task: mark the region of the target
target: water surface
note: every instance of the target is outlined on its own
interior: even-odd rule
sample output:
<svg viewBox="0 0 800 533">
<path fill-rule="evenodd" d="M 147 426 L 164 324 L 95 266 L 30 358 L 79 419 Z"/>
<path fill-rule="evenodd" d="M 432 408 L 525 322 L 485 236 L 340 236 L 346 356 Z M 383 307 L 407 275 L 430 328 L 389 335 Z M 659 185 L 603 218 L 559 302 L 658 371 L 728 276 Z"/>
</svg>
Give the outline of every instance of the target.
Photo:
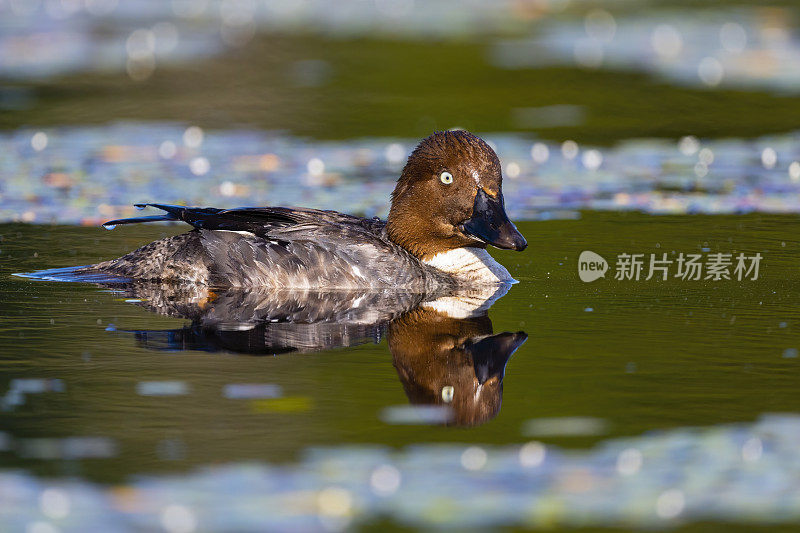
<svg viewBox="0 0 800 533">
<path fill-rule="evenodd" d="M 185 343 L 174 334 L 185 330 L 191 321 L 158 315 L 127 295 L 84 284 L 35 281 L 9 276 L 14 272 L 89 263 L 120 254 L 154 238 L 181 230 L 177 227 L 129 227 L 110 232 L 97 228 L 3 224 L 0 252 L 3 325 L 0 340 L 5 399 L 31 379 L 50 380 L 5 406 L 0 416 L 6 450 L 1 455 L 4 468 L 22 467 L 45 476 L 78 476 L 91 481 L 119 483 L 141 474 L 183 473 L 204 465 L 248 461 L 293 465 L 311 447 L 381 445 L 400 450 L 421 443 L 459 443 L 452 453 L 460 457 L 465 445 L 520 445 L 533 437 L 548 446 L 585 448 L 615 437 L 644 435 L 651 430 L 752 422 L 764 413 L 792 411 L 797 404 L 797 339 L 798 242 L 793 239 L 795 217 L 774 215 L 722 216 L 669 216 L 584 212 L 580 219 L 520 223 L 530 246 L 526 253 L 492 251 L 520 281 L 488 311 L 493 332 L 524 331 L 529 337 L 507 363 L 500 412 L 472 427 L 398 423 L 395 414 L 410 405 L 384 335 L 368 336 L 349 348 L 259 356 L 211 343 Z M 613 261 L 619 253 L 762 253 L 758 280 L 614 280 Z M 589 248 L 613 263 L 607 277 L 585 285 L 577 276 L 577 256 Z M 652 474 L 643 481 L 662 493 L 664 479 Z M 618 509 L 630 503 L 623 498 L 604 504 Z M 675 464 L 694 460 L 680 453 Z"/>
<path fill-rule="evenodd" d="M 91 285 L 33 281 L 8 276 L 12 272 L 89 263 L 123 253 L 141 243 L 173 231 L 170 227 L 126 228 L 109 233 L 97 228 L 3 226 L 0 256 L 2 263 L 4 380 L 33 377 L 63 380 L 65 391 L 27 396 L 24 404 L 3 412 L 3 426 L 13 439 L 97 434 L 119 442 L 119 460 L 80 463 L 48 461 L 29 463 L 41 471 L 68 473 L 77 469 L 89 478 L 112 480 L 137 472 L 181 469 L 193 464 L 243 459 L 290 460 L 306 445 L 351 442 L 383 443 L 398 446 L 416 441 L 517 442 L 525 419 L 550 416 L 591 416 L 608 421 L 608 436 L 634 434 L 656 428 L 751 420 L 763 412 L 791 410 L 795 402 L 796 338 L 797 241 L 793 240 L 794 217 L 758 215 L 735 217 L 663 217 L 585 212 L 580 220 L 521 223 L 531 250 L 521 254 L 492 251 L 521 281 L 488 312 L 496 331 L 524 331 L 531 337 L 513 357 L 507 369 L 503 407 L 495 421 L 467 432 L 443 428 L 386 426 L 378 416 L 384 407 L 407 403 L 384 342 L 309 354 L 256 357 L 200 351 L 152 351 L 123 330 L 176 329 L 187 323 L 150 312 L 114 293 Z M 761 253 L 764 258 L 756 281 L 613 280 L 613 272 L 589 285 L 577 279 L 577 255 L 588 248 L 611 260 L 620 253 Z M 302 409 L 288 413 L 261 411 L 248 402 L 232 402 L 221 395 L 226 384 L 255 381 L 280 385 L 286 396 L 305 398 Z M 138 381 L 169 380 L 186 382 L 187 394 L 172 397 L 142 397 L 135 392 Z M 174 458 L 162 453 L 166 442 L 179 443 Z M 8 464 L 28 464 L 30 460 L 9 453 Z M 585 446 L 592 439 L 569 442 Z"/>
<path fill-rule="evenodd" d="M 520 281 L 488 311 L 493 333 L 524 331 L 529 338 L 507 362 L 500 412 L 472 426 L 396 422 L 410 403 L 384 335 L 367 335 L 350 347 L 295 353 L 244 354 L 235 347 L 181 342 L 174 332 L 187 331 L 190 321 L 149 312 L 138 298 L 86 284 L 35 281 L 11 276 L 12 272 L 85 264 L 117 255 L 160 236 L 180 231 L 176 226 L 125 227 L 110 233 L 99 228 L 5 224 L 0 229 L 0 289 L 4 303 L 0 345 L 4 398 L 14 398 L 13 389 L 42 388 L 15 397 L 0 413 L 4 447 L 2 466 L 49 476 L 78 476 L 90 481 L 119 483 L 141 474 L 185 473 L 203 465 L 248 462 L 294 465 L 310 447 L 327 446 L 385 446 L 398 450 L 422 443 L 455 443 L 456 463 L 467 445 L 518 445 L 532 438 L 556 449 L 584 449 L 617 437 L 645 435 L 654 430 L 753 422 L 765 413 L 794 411 L 800 396 L 796 386 L 798 367 L 798 242 L 794 239 L 796 219 L 787 215 L 705 216 L 652 216 L 629 213 L 582 212 L 580 219 L 520 223 L 530 246 L 525 253 L 491 251 Z M 763 256 L 757 280 L 614 280 L 614 262 L 619 253 L 665 253 L 674 258 L 676 254 L 759 253 Z M 607 276 L 587 285 L 577 278 L 577 256 L 590 249 L 613 263 Z M 703 464 L 678 451 L 672 461 L 702 475 Z M 640 479 L 659 495 L 671 486 L 659 474 Z M 783 461 L 757 463 L 764 475 Z M 629 503 L 623 498 L 603 504 L 620 510 Z M 34 385 L 19 379 L 51 380 Z"/>
</svg>

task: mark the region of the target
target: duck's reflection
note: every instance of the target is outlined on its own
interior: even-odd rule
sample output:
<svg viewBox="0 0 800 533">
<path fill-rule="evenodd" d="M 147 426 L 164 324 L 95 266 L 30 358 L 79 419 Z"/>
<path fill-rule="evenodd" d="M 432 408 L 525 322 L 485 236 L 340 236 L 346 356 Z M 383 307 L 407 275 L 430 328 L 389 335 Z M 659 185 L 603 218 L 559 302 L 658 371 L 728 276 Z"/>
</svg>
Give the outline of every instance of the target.
<svg viewBox="0 0 800 533">
<path fill-rule="evenodd" d="M 290 352 L 305 353 L 380 341 L 386 336 L 394 365 L 406 394 L 412 404 L 438 405 L 450 407 L 449 423 L 457 425 L 478 425 L 495 418 L 501 407 L 505 367 L 510 357 L 528 337 L 524 332 L 494 334 L 488 308 L 509 289 L 505 286 L 489 291 L 461 291 L 435 297 L 395 291 L 345 292 L 224 290 L 217 292 L 198 287 L 182 287 L 140 283 L 118 287 L 130 298 L 136 299 L 140 305 L 158 313 L 191 320 L 191 324 L 179 329 L 133 331 L 140 345 L 153 350 L 180 350 L 225 351 L 258 355 L 273 355 Z"/>
<path fill-rule="evenodd" d="M 457 425 L 478 425 L 494 418 L 499 412 L 502 400 L 503 382 L 506 364 L 513 353 L 528 338 L 524 332 L 492 334 L 492 323 L 485 311 L 478 316 L 458 319 L 449 317 L 440 312 L 419 307 L 393 320 L 388 327 L 388 344 L 393 357 L 393 362 L 405 392 L 412 404 L 449 405 L 452 409 L 452 422 Z"/>
</svg>

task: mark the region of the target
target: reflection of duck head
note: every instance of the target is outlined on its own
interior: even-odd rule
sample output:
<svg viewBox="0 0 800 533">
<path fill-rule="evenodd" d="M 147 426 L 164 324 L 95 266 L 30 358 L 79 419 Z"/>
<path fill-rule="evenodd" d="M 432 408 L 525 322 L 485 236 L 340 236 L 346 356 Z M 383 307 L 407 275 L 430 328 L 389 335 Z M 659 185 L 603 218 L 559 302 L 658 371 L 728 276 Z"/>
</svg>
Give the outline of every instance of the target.
<svg viewBox="0 0 800 533">
<path fill-rule="evenodd" d="M 486 314 L 463 319 L 451 318 L 434 310 L 417 308 L 390 323 L 387 334 L 394 365 L 411 404 L 442 405 L 452 407 L 452 424 L 463 426 L 479 425 L 492 419 L 498 414 L 502 402 L 503 382 L 506 364 L 513 353 L 528 338 L 524 332 L 492 334 L 492 322 Z"/>
</svg>

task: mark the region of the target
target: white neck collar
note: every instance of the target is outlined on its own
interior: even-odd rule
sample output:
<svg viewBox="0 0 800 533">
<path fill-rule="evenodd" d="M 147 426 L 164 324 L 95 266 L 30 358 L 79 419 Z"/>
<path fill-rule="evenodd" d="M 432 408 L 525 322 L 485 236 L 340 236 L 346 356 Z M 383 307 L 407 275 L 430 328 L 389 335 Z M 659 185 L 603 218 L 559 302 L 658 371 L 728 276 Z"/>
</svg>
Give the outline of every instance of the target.
<svg viewBox="0 0 800 533">
<path fill-rule="evenodd" d="M 423 262 L 433 267 L 452 275 L 462 281 L 474 284 L 484 284 L 515 283 L 516 281 L 505 268 L 494 260 L 485 249 L 468 247 L 469 248 L 459 248 L 439 253 Z"/>
</svg>

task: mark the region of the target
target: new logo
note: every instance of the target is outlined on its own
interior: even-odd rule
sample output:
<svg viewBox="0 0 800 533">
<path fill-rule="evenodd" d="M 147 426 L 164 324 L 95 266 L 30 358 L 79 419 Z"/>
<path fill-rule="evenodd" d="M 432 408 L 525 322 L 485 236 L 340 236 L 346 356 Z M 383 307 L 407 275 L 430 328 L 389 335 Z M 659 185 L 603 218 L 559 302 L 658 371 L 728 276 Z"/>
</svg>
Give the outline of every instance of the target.
<svg viewBox="0 0 800 533">
<path fill-rule="evenodd" d="M 578 264 L 578 272 L 580 279 L 584 282 L 591 282 L 601 277 L 604 277 L 609 267 L 608 263 L 601 255 L 587 250 L 580 253 Z"/>
</svg>

